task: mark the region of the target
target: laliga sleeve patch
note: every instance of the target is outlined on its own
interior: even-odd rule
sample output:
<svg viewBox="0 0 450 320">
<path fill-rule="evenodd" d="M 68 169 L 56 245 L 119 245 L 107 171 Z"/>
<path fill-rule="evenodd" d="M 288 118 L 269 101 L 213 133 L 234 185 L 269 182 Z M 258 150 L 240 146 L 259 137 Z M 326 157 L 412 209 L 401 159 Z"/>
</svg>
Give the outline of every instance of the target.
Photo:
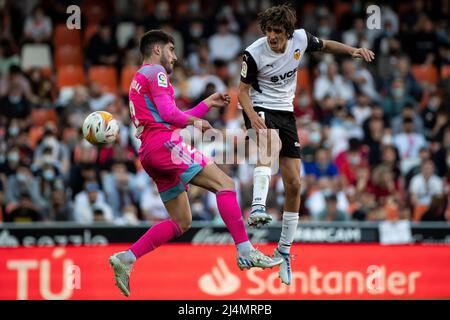
<svg viewBox="0 0 450 320">
<path fill-rule="evenodd" d="M 158 86 L 162 87 L 166 87 L 167 89 L 168 84 L 167 77 L 165 73 L 164 72 L 160 72 L 157 74 Z"/>
<path fill-rule="evenodd" d="M 247 73 L 248 67 L 246 62 L 245 61 L 242 63 L 241 76 L 243 76 L 245 78 L 247 77 Z"/>
</svg>

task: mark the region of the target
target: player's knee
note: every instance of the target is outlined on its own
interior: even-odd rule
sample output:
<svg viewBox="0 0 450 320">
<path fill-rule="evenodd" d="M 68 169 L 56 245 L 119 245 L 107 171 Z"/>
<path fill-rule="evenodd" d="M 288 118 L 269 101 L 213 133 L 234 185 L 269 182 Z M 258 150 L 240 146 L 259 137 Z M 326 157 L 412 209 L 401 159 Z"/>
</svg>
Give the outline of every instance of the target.
<svg viewBox="0 0 450 320">
<path fill-rule="evenodd" d="M 223 190 L 235 190 L 235 185 L 233 179 L 230 177 L 228 176 L 222 179 L 221 180 L 217 189 L 216 192 Z"/>
<path fill-rule="evenodd" d="M 300 194 L 301 185 L 301 181 L 300 178 L 295 177 L 297 178 L 292 178 L 287 181 L 286 180 L 285 186 L 286 192 L 290 193 L 291 194 Z"/>
<path fill-rule="evenodd" d="M 179 226 L 183 232 L 183 233 L 189 230 L 191 226 L 192 222 L 192 218 L 190 215 L 189 217 L 185 217 L 181 219 L 180 218 L 177 222 Z"/>
</svg>

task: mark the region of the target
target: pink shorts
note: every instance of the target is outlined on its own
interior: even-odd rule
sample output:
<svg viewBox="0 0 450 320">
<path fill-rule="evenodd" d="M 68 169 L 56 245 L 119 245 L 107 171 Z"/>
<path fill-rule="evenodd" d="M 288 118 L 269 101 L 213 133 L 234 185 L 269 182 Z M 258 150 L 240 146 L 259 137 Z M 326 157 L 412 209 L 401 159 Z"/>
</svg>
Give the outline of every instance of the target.
<svg viewBox="0 0 450 320">
<path fill-rule="evenodd" d="M 161 199 L 165 202 L 175 198 L 181 193 L 188 190 L 188 184 L 210 161 L 208 158 L 195 148 L 185 144 L 180 136 L 171 132 L 159 132 L 157 133 L 149 133 L 143 138 L 139 153 L 140 160 L 144 169 L 156 183 Z"/>
</svg>

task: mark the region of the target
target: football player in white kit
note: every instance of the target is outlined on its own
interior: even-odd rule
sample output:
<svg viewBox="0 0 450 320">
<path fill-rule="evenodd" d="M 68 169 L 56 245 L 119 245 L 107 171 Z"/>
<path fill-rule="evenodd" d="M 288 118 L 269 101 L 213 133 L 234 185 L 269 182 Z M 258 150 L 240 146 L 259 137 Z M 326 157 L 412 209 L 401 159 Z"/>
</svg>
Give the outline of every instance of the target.
<svg viewBox="0 0 450 320">
<path fill-rule="evenodd" d="M 265 36 L 257 40 L 245 50 L 243 58 L 238 98 L 243 110 L 243 115 L 247 129 L 254 129 L 257 137 L 258 145 L 261 149 L 260 141 L 266 141 L 261 137 L 271 129 L 277 130 L 278 135 L 265 135 L 270 140 L 263 145 L 280 145 L 279 152 L 279 166 L 285 190 L 285 197 L 281 236 L 277 247 L 274 252 L 274 256 L 282 256 L 284 260 L 280 267 L 279 275 L 283 283 L 290 284 L 291 280 L 290 249 L 297 227 L 299 217 L 301 180 L 300 179 L 301 151 L 293 109 L 293 100 L 295 95 L 297 79 L 297 71 L 300 62 L 305 53 L 317 51 L 328 53 L 348 55 L 354 58 L 361 58 L 368 62 L 374 60 L 374 52 L 365 48 L 355 48 L 335 41 L 319 39 L 303 29 L 295 29 L 296 19 L 296 14 L 294 9 L 288 5 L 279 5 L 267 9 L 259 14 L 258 19 L 261 29 Z M 272 170 L 273 163 L 264 163 L 258 161 L 254 173 L 254 179 L 252 209 L 248 222 L 250 226 L 260 227 L 270 222 L 272 217 L 266 212 L 265 207 L 271 174 L 276 174 Z"/>
</svg>

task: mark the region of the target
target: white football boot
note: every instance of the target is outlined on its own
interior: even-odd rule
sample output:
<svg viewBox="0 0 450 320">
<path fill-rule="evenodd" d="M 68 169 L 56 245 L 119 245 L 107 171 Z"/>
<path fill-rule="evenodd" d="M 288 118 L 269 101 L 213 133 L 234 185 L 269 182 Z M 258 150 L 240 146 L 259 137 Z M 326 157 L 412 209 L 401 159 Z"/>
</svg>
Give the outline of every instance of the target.
<svg viewBox="0 0 450 320">
<path fill-rule="evenodd" d="M 283 253 L 278 250 L 278 248 L 276 248 L 273 253 L 273 257 L 281 258 L 283 261 L 280 266 L 279 271 L 279 279 L 280 277 L 282 283 L 289 285 L 291 284 L 292 276 L 291 262 L 291 258 L 290 254 Z"/>
<path fill-rule="evenodd" d="M 267 213 L 265 207 L 261 205 L 262 206 L 254 206 L 256 207 L 252 209 L 249 219 L 248 217 L 248 224 L 249 226 L 258 228 L 265 225 L 269 224 L 272 220 L 272 216 Z"/>
<path fill-rule="evenodd" d="M 238 266 L 241 270 L 245 269 L 249 269 L 255 267 L 259 267 L 264 269 L 267 268 L 271 268 L 280 264 L 283 263 L 283 259 L 279 257 L 270 257 L 265 255 L 257 249 L 252 249 L 247 256 L 242 255 L 238 255 L 237 262 Z"/>
<path fill-rule="evenodd" d="M 115 284 L 126 297 L 129 297 L 130 293 L 130 276 L 132 269 L 133 264 L 129 264 L 125 263 L 120 260 L 119 255 L 126 253 L 124 252 L 119 252 L 114 254 L 109 258 L 109 262 L 114 271 Z"/>
</svg>

